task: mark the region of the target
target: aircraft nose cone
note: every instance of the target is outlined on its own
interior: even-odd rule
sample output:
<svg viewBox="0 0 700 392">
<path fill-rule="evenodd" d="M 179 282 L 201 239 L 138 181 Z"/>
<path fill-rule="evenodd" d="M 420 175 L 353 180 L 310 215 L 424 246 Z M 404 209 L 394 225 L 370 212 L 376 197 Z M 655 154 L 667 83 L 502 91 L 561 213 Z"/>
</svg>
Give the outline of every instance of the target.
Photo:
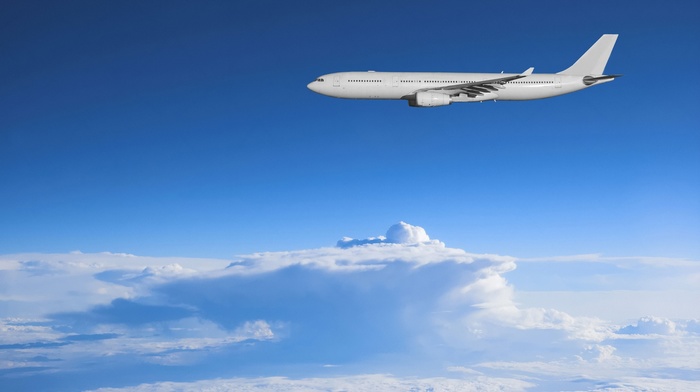
<svg viewBox="0 0 700 392">
<path fill-rule="evenodd" d="M 318 82 L 314 81 L 310 83 L 307 86 L 308 89 L 314 92 L 318 92 L 317 83 Z"/>
</svg>

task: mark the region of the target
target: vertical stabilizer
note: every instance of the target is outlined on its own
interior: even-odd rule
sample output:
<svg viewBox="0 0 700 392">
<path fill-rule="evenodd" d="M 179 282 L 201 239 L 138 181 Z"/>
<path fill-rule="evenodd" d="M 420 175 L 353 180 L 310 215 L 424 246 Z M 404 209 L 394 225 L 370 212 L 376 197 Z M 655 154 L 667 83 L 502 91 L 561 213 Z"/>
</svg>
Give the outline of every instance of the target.
<svg viewBox="0 0 700 392">
<path fill-rule="evenodd" d="M 603 75 L 604 70 L 618 36 L 617 34 L 605 34 L 599 38 L 597 42 L 590 47 L 572 66 L 558 73 L 560 74 L 573 75 L 578 75 L 582 76 L 587 75 Z"/>
</svg>

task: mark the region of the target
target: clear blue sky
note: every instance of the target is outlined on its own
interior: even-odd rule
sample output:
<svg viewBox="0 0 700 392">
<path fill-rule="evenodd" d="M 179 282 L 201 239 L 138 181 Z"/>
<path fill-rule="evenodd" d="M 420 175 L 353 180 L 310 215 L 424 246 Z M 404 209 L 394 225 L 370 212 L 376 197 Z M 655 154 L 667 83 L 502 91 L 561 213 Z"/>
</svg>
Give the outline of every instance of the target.
<svg viewBox="0 0 700 392">
<path fill-rule="evenodd" d="M 344 235 L 363 238 L 401 219 L 422 226 L 452 247 L 526 257 L 598 252 L 614 255 L 700 257 L 700 148 L 699 91 L 698 8 L 694 2 L 513 2 L 278 2 L 264 1 L 180 2 L 87 2 L 14 2 L 3 5 L 0 21 L 0 253 L 28 252 L 107 251 L 166 256 L 226 257 L 254 251 L 298 249 L 330 245 Z M 569 66 L 603 33 L 621 34 L 606 70 L 626 75 L 612 83 L 575 94 L 541 101 L 459 104 L 437 109 L 415 109 L 400 101 L 346 101 L 319 96 L 305 89 L 306 84 L 320 74 L 345 70 L 519 72 L 533 65 L 536 72 L 556 72 Z"/>
</svg>

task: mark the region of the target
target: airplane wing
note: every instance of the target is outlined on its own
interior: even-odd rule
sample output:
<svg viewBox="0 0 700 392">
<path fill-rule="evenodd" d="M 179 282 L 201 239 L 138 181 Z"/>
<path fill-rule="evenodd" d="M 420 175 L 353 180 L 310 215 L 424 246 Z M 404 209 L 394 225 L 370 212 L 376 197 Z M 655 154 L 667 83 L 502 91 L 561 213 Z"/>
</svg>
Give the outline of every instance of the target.
<svg viewBox="0 0 700 392">
<path fill-rule="evenodd" d="M 523 78 L 529 75 L 535 70 L 533 66 L 522 73 L 517 75 L 513 75 L 500 78 L 478 81 L 470 83 L 459 84 L 436 87 L 425 88 L 414 91 L 411 95 L 415 95 L 416 93 L 425 91 L 438 92 L 452 96 L 455 96 L 461 94 L 467 94 L 471 99 L 486 93 L 490 93 L 504 88 L 503 85 L 507 82 Z"/>
</svg>

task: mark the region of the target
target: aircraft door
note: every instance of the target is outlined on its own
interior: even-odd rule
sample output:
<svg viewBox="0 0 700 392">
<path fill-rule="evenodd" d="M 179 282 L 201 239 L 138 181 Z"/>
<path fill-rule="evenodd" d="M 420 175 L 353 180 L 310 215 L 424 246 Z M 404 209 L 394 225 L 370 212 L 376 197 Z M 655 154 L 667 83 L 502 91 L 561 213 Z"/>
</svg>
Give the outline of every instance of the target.
<svg viewBox="0 0 700 392">
<path fill-rule="evenodd" d="M 561 77 L 557 76 L 555 78 L 555 88 L 561 88 L 562 86 L 561 81 Z"/>
<path fill-rule="evenodd" d="M 340 85 L 340 75 L 335 75 L 334 78 L 333 86 L 335 87 L 339 87 Z"/>
<path fill-rule="evenodd" d="M 392 79 L 392 86 L 394 87 L 398 87 L 399 85 L 399 77 L 397 76 L 393 76 Z"/>
</svg>

